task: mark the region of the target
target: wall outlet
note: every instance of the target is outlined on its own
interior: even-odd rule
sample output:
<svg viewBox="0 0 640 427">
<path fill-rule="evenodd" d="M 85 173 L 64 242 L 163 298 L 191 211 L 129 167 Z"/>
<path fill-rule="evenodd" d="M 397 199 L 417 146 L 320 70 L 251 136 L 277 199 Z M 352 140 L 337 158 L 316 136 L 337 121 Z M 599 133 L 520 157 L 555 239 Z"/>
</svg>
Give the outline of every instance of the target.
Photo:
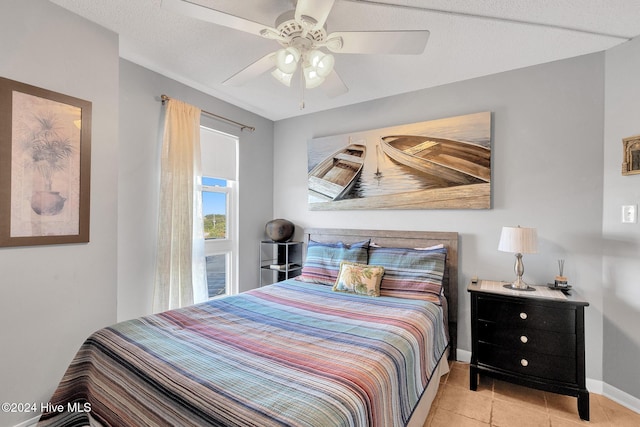
<svg viewBox="0 0 640 427">
<path fill-rule="evenodd" d="M 637 223 L 637 205 L 623 205 L 622 208 L 622 223 Z"/>
</svg>

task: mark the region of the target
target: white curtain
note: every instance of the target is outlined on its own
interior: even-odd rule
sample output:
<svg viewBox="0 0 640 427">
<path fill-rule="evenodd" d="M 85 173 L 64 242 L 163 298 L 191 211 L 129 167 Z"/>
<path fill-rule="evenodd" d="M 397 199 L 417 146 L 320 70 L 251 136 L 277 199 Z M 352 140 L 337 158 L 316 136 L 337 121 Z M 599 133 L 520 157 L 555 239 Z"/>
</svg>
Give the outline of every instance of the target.
<svg viewBox="0 0 640 427">
<path fill-rule="evenodd" d="M 153 307 L 154 313 L 181 307 L 203 301 L 207 298 L 206 272 L 202 223 L 201 172 L 200 147 L 200 123 L 201 109 L 171 98 L 166 103 L 161 164 L 160 199 L 158 225 L 158 241 L 157 260 Z"/>
</svg>

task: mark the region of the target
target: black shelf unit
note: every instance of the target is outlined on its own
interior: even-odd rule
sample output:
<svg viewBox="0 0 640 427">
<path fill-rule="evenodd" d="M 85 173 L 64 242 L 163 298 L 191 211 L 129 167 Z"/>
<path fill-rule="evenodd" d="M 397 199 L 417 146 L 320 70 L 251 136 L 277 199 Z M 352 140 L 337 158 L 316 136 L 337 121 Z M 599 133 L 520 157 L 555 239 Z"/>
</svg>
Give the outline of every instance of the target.
<svg viewBox="0 0 640 427">
<path fill-rule="evenodd" d="M 282 242 L 276 242 L 268 240 L 260 241 L 260 286 L 262 286 L 289 279 L 297 276 L 301 273 L 302 265 L 302 253 L 303 243 L 298 241 Z"/>
</svg>

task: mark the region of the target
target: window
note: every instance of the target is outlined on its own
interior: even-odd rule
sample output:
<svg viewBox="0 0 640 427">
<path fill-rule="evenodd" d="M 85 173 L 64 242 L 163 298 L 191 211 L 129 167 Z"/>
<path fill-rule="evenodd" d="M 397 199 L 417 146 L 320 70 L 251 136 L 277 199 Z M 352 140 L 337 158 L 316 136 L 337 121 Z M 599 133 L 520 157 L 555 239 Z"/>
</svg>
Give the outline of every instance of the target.
<svg viewBox="0 0 640 427">
<path fill-rule="evenodd" d="M 228 239 L 227 221 L 226 220 L 228 208 L 228 194 L 230 189 L 227 185 L 227 180 L 208 177 L 203 177 L 202 184 L 203 217 L 204 235 L 205 239 Z"/>
<path fill-rule="evenodd" d="M 202 195 L 202 212 L 205 243 L 205 252 L 208 294 L 209 298 L 238 293 L 237 276 L 237 235 L 238 213 L 237 205 L 238 195 L 237 164 L 238 138 L 233 136 L 216 131 L 205 127 L 201 127 Z"/>
</svg>

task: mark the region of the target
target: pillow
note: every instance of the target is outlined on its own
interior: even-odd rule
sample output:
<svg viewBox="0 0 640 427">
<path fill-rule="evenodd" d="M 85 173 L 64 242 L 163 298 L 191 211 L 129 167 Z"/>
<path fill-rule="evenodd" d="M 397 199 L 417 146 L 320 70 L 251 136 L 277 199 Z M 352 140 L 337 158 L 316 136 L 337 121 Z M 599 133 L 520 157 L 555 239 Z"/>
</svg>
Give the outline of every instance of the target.
<svg viewBox="0 0 640 427">
<path fill-rule="evenodd" d="M 384 267 L 342 261 L 340 265 L 339 275 L 332 289 L 334 291 L 351 293 L 376 297 L 380 295 L 380 285 L 384 272 Z"/>
<path fill-rule="evenodd" d="M 416 250 L 426 250 L 426 251 L 438 249 L 444 249 L 444 244 L 438 244 L 429 247 L 419 248 L 413 248 Z"/>
<path fill-rule="evenodd" d="M 427 250 L 421 250 L 406 248 L 372 247 L 369 251 L 369 264 L 383 266 L 385 272 L 380 287 L 380 295 L 414 299 L 426 300 L 441 304 L 441 297 L 443 293 L 442 283 L 444 274 L 446 255 L 446 248 Z"/>
<path fill-rule="evenodd" d="M 330 243 L 322 243 L 313 241 L 309 241 L 306 258 L 301 273 L 296 279 L 305 282 L 332 285 L 337 281 L 341 261 L 349 261 L 363 264 L 367 264 L 369 240 L 367 240 L 349 245 L 342 242 Z"/>
<path fill-rule="evenodd" d="M 412 249 L 419 250 L 427 250 L 442 249 L 444 248 L 444 244 L 438 244 L 432 246 L 420 248 L 414 248 Z M 382 246 L 374 242 L 370 242 L 370 247 L 382 247 Z"/>
</svg>

